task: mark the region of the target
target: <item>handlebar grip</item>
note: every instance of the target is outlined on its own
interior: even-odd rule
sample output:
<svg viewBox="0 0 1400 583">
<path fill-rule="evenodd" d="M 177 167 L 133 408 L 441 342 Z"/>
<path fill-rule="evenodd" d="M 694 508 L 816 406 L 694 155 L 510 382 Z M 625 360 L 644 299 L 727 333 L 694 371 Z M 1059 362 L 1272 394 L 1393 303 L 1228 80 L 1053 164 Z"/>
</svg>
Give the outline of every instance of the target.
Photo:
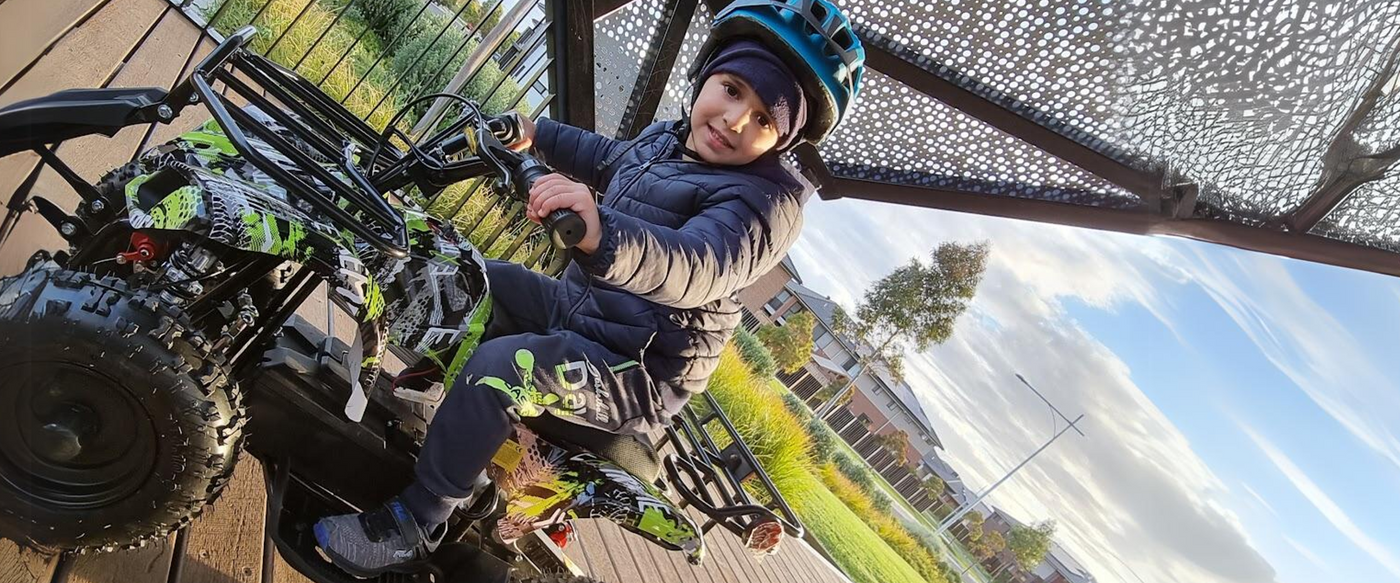
<svg viewBox="0 0 1400 583">
<path fill-rule="evenodd" d="M 562 250 L 572 248 L 580 242 L 586 233 L 586 224 L 578 214 L 568 209 L 557 209 L 541 220 L 542 226 L 547 230 L 555 247 Z M 524 190 L 522 199 L 528 200 L 528 193 L 538 179 L 550 173 L 547 167 L 532 158 L 527 157 L 521 164 L 518 171 L 518 182 Z"/>
<path fill-rule="evenodd" d="M 559 209 L 552 212 L 549 216 L 542 219 L 542 224 L 549 231 L 553 244 L 560 249 L 569 249 L 575 247 L 582 239 L 586 232 L 586 224 L 578 214 L 568 209 Z"/>
</svg>

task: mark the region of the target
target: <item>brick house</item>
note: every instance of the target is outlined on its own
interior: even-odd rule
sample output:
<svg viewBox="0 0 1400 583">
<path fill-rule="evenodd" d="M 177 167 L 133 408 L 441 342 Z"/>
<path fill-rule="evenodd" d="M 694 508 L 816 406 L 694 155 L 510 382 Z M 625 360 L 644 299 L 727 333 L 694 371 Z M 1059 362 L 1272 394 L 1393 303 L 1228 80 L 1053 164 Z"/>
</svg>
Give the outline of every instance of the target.
<svg viewBox="0 0 1400 583">
<path fill-rule="evenodd" d="M 828 419 L 829 426 L 917 508 L 924 511 L 937 503 L 937 498 L 923 491 L 922 480 L 935 472 L 926 460 L 942 445 L 910 386 L 894 380 L 882 370 L 861 371 L 858 361 L 862 346 L 833 332 L 832 325 L 836 304 L 829 298 L 804 286 L 791 260 L 787 258 L 779 266 L 736 295 L 745 309 L 744 326 L 752 330 L 763 324 L 783 324 L 787 318 L 802 311 L 810 311 L 818 321 L 813 331 L 814 346 L 811 358 L 795 374 L 778 373 L 778 377 L 788 388 L 815 408 L 820 403 L 816 393 L 830 383 L 846 384 L 853 376 L 858 379 L 850 402 L 836 410 Z M 885 450 L 874 437 L 903 430 L 910 440 L 905 455 L 912 468 L 899 465 L 897 455 Z"/>
<path fill-rule="evenodd" d="M 1094 583 L 1094 577 L 1063 548 L 1052 540 L 1050 549 L 1040 563 L 1028 570 L 1021 568 L 1016 562 L 1014 554 L 1008 548 L 983 561 L 983 567 L 990 573 L 1000 573 L 1009 576 L 1006 580 L 1012 583 Z M 989 508 L 984 523 L 984 530 L 998 532 L 1009 542 L 1011 528 L 1027 526 L 1001 509 Z M 978 505 L 980 510 L 985 505 Z"/>
</svg>

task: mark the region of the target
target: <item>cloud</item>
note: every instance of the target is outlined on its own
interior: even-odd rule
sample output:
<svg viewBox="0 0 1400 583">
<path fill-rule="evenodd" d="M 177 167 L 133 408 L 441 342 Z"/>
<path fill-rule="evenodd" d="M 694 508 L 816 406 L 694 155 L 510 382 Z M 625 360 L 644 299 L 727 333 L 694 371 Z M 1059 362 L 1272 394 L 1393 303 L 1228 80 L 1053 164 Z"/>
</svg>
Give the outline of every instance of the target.
<svg viewBox="0 0 1400 583">
<path fill-rule="evenodd" d="M 1400 578 L 1400 559 L 1378 541 L 1368 535 L 1310 478 L 1287 456 L 1280 451 L 1269 441 L 1246 424 L 1241 423 L 1240 427 L 1245 433 L 1294 487 L 1342 534 L 1360 549 L 1393 574 Z"/>
<path fill-rule="evenodd" d="M 1283 540 L 1302 556 L 1310 562 L 1324 571 L 1329 570 L 1324 560 L 1313 551 L 1301 543 L 1287 536 L 1282 536 Z"/>
<path fill-rule="evenodd" d="M 1068 433 L 994 493 L 990 500 L 1021 520 L 1056 519 L 1061 526 L 1056 538 L 1103 581 L 1134 580 L 1115 555 L 1147 580 L 1237 583 L 1275 581 L 1275 571 L 1250 544 L 1238 517 L 1224 505 L 1229 490 L 1199 457 L 1187 439 L 1135 385 L 1126 363 L 1067 316 L 1063 302 L 1069 298 L 1111 311 L 1129 303 L 1144 306 L 1170 326 L 1174 297 L 1161 293 L 1165 283 L 1190 281 L 1173 247 L 1158 240 L 877 204 L 840 201 L 809 204 L 807 229 L 793 259 L 812 288 L 853 299 L 872 281 L 916 254 L 923 255 L 941 240 L 992 240 L 992 259 L 977 297 L 947 344 L 908 359 L 910 379 L 944 441 L 948 456 L 972 486 L 987 486 L 1041 445 L 1053 433 L 1050 414 L 1012 375 L 1020 371 L 1069 416 L 1084 412 L 1086 439 Z"/>
<path fill-rule="evenodd" d="M 1247 484 L 1242 483 L 1241 487 L 1252 499 L 1255 502 L 1265 509 L 1271 514 L 1278 518 L 1278 513 L 1268 501 L 1263 498 L 1257 491 Z"/>
<path fill-rule="evenodd" d="M 1199 247 L 1193 247 L 1190 277 L 1227 313 L 1278 370 L 1287 376 L 1314 403 L 1363 444 L 1400 469 L 1400 384 L 1378 368 L 1366 346 L 1327 310 L 1306 294 L 1285 268 L 1282 260 L 1268 256 L 1238 253 L 1223 257 L 1199 253 Z"/>
</svg>

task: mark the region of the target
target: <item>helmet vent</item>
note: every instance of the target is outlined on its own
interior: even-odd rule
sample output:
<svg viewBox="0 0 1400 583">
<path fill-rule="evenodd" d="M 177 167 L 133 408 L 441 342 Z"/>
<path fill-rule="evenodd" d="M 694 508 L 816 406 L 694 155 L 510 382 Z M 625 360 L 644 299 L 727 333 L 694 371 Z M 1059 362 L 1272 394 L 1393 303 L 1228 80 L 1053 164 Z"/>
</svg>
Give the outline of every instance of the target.
<svg viewBox="0 0 1400 583">
<path fill-rule="evenodd" d="M 836 43 L 844 50 L 851 50 L 854 38 L 850 31 L 851 29 L 843 27 L 836 34 L 833 38 Z"/>
</svg>

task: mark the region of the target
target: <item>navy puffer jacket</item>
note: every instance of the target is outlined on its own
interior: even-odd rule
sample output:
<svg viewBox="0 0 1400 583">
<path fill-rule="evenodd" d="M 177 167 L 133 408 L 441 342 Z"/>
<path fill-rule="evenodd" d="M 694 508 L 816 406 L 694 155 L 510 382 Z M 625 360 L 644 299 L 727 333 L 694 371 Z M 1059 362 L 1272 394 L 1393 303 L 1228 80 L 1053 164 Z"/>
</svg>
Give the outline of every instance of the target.
<svg viewBox="0 0 1400 583">
<path fill-rule="evenodd" d="M 739 304 L 731 296 L 777 265 L 798 237 L 802 223 L 802 207 L 813 189 L 771 155 L 744 166 L 719 166 L 683 160 L 678 139 L 679 122 L 657 122 L 633 140 L 623 142 L 543 118 L 536 127 L 535 146 L 550 166 L 600 192 L 601 245 L 593 255 L 577 253 L 562 277 L 561 291 L 569 310 L 565 326 L 623 355 L 639 359 L 655 382 L 666 413 L 674 413 L 695 393 L 702 392 L 722 349 L 740 320 Z"/>
</svg>

